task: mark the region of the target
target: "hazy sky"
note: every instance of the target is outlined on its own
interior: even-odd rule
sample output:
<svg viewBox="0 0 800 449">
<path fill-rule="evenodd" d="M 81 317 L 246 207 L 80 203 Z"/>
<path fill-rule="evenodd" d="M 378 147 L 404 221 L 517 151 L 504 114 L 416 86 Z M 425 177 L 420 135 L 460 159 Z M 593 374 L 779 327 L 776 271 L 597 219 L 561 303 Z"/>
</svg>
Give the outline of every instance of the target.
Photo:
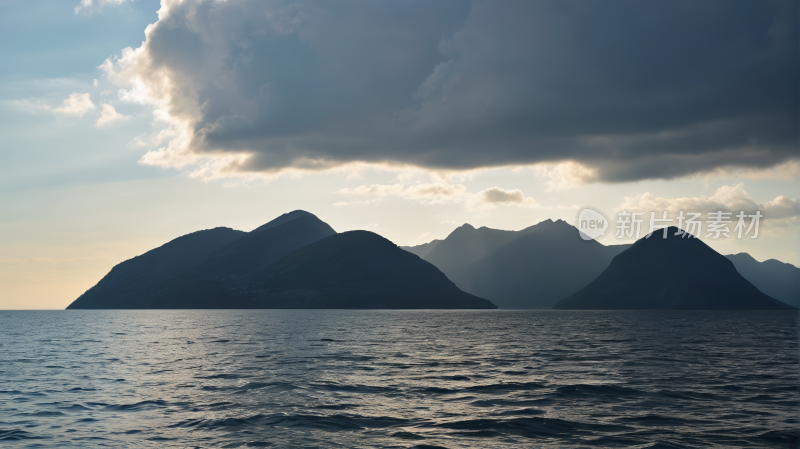
<svg viewBox="0 0 800 449">
<path fill-rule="evenodd" d="M 704 240 L 723 254 L 747 251 L 759 260 L 772 258 L 796 264 L 800 223 L 798 121 L 798 3 L 794 1 L 559 0 L 489 1 L 230 1 L 64 0 L 0 3 L 0 182 L 0 308 L 63 308 L 97 281 L 114 265 L 189 232 L 223 225 L 248 231 L 286 211 L 309 210 L 338 230 L 369 229 L 405 246 L 444 237 L 460 224 L 519 230 L 548 218 L 574 221 L 579 206 L 592 205 L 611 215 L 620 210 L 667 211 L 761 210 L 764 215 L 758 240 Z"/>
</svg>

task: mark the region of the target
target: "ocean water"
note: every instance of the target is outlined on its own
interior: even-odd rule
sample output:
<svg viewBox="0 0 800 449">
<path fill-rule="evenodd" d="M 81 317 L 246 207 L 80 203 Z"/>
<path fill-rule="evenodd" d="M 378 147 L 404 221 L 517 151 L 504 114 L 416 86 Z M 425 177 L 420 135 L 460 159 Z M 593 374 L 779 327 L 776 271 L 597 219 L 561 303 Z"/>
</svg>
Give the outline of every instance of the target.
<svg viewBox="0 0 800 449">
<path fill-rule="evenodd" d="M 535 311 L 340 311 L 243 310 L 228 311 L 0 311 L 0 447 L 446 447 L 630 447 L 653 448 L 710 447 L 797 447 L 800 425 L 800 360 L 797 312 Z"/>
</svg>

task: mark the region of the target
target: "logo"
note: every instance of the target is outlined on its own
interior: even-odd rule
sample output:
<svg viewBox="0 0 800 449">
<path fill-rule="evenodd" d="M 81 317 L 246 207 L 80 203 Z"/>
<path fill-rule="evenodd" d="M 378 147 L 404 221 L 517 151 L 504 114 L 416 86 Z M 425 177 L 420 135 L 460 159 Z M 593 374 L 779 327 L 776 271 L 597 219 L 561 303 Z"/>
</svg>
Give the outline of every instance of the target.
<svg viewBox="0 0 800 449">
<path fill-rule="evenodd" d="M 609 221 L 604 214 L 597 209 L 587 206 L 580 209 L 578 212 L 575 227 L 579 230 L 580 237 L 584 240 L 595 240 L 601 237 L 605 236 L 607 230 L 609 226 Z"/>
</svg>

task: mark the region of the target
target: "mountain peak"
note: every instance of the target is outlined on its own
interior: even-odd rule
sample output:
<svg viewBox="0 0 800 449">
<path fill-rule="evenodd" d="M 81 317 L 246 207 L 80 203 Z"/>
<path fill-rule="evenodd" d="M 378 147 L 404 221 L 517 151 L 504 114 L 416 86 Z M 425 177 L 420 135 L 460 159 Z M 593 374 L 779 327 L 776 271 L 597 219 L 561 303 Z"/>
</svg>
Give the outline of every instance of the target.
<svg viewBox="0 0 800 449">
<path fill-rule="evenodd" d="M 455 229 L 449 234 L 447 238 L 454 236 L 468 235 L 472 235 L 472 231 L 476 230 L 471 224 L 465 223 Z"/>
<path fill-rule="evenodd" d="M 696 240 L 700 240 L 691 234 L 680 228 L 674 226 L 670 226 L 666 228 L 661 228 L 654 230 L 650 238 L 646 237 L 639 240 L 658 240 L 673 239 Z M 664 229 L 666 229 L 666 239 L 664 236 Z"/>
<path fill-rule="evenodd" d="M 758 261 L 749 254 L 745 252 L 740 252 L 740 253 L 728 255 L 726 257 L 730 259 L 735 258 L 738 260 L 741 260 L 749 262 L 754 262 L 758 263 Z"/>
<path fill-rule="evenodd" d="M 564 220 L 559 219 L 555 221 L 548 219 L 540 222 L 522 231 L 528 234 L 532 234 L 545 233 L 550 234 L 565 235 L 578 232 L 576 228 Z"/>
<path fill-rule="evenodd" d="M 297 210 L 284 214 L 255 229 L 250 233 L 255 233 L 263 231 L 283 224 L 296 219 L 310 216 L 316 218 L 316 216 L 308 212 L 301 210 Z"/>
<path fill-rule="evenodd" d="M 738 273 L 732 262 L 696 238 L 690 238 L 690 234 L 676 234 L 680 228 L 668 227 L 665 239 L 662 230 L 656 231 L 648 237 L 642 238 L 612 260 L 611 264 L 591 283 L 574 294 L 558 302 L 553 308 L 572 309 L 753 309 L 785 309 L 790 307 L 763 293 Z"/>
</svg>

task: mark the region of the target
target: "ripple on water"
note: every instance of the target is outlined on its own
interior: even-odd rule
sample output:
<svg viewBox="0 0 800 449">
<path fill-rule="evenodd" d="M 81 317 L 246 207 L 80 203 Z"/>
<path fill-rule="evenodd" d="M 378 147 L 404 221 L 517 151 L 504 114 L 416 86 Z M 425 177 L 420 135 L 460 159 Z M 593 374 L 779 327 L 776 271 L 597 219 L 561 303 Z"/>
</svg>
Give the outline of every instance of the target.
<svg viewBox="0 0 800 449">
<path fill-rule="evenodd" d="M 112 446 L 127 447 L 200 446 L 229 447 L 562 447 L 566 446 L 660 448 L 707 447 L 797 447 L 799 402 L 798 313 L 738 312 L 395 311 L 115 311 L 9 312 L 0 341 L 0 441 L 56 447 Z"/>
</svg>

